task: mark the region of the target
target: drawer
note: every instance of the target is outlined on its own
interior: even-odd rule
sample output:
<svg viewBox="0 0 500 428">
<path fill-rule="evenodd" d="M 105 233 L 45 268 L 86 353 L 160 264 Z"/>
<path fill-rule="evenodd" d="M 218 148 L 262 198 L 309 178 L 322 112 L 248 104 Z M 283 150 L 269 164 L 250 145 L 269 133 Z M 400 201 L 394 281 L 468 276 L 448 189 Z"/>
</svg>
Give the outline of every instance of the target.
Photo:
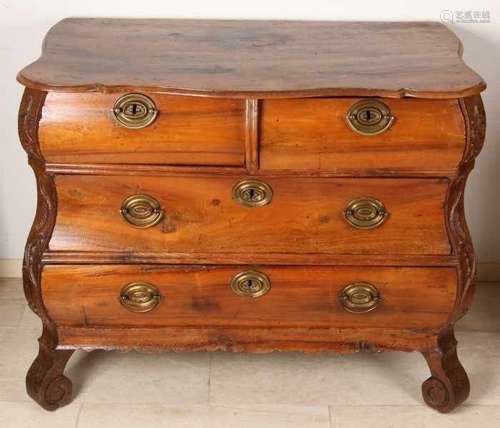
<svg viewBox="0 0 500 428">
<path fill-rule="evenodd" d="M 53 163 L 80 163 L 199 165 L 240 166 L 244 164 L 244 129 L 245 123 L 244 100 L 237 100 L 151 94 L 146 95 L 154 102 L 158 113 L 152 124 L 140 129 L 129 129 L 116 120 L 113 111 L 116 101 L 125 94 L 80 93 L 58 93 L 50 92 L 46 98 L 39 127 L 39 140 L 42 153 L 46 160 Z M 124 109 L 137 107 L 133 99 L 122 103 Z"/>
<path fill-rule="evenodd" d="M 454 268 L 316 267 L 281 267 L 263 266 L 250 268 L 241 266 L 223 267 L 114 266 L 46 266 L 42 279 L 42 292 L 44 303 L 51 318 L 60 326 L 118 326 L 141 327 L 178 326 L 233 326 L 310 327 L 425 328 L 438 328 L 446 323 L 454 305 L 456 276 Z M 268 281 L 263 288 L 263 280 Z"/>
<path fill-rule="evenodd" d="M 340 98 L 334 99 L 322 98 L 320 99 L 282 99 L 266 100 L 262 102 L 260 130 L 260 165 L 263 170 L 315 170 L 347 173 L 366 174 L 376 172 L 426 172 L 447 173 L 456 169 L 462 157 L 465 145 L 465 131 L 464 120 L 457 100 L 436 100 L 382 99 L 383 103 L 389 108 L 394 120 L 388 130 L 376 135 L 362 135 L 354 131 L 348 124 L 346 118 L 348 111 L 361 99 L 349 98 Z"/>
<path fill-rule="evenodd" d="M 108 251 L 128 254 L 144 252 L 173 253 L 263 253 L 338 254 L 447 255 L 451 253 L 445 225 L 443 207 L 448 186 L 447 179 L 353 179 L 261 177 L 252 186 L 268 186 L 267 194 L 273 196 L 266 206 L 248 207 L 232 196 L 236 188 L 246 187 L 246 177 L 160 176 L 61 176 L 56 177 L 58 204 L 58 215 L 49 248 L 56 251 Z M 358 206 L 356 216 L 374 213 L 386 213 L 370 228 L 359 228 L 346 219 L 346 209 Z M 367 201 L 379 202 L 379 207 L 366 205 Z M 364 209 L 355 204 L 360 200 L 365 201 Z M 142 223 L 144 214 L 147 221 Z"/>
</svg>

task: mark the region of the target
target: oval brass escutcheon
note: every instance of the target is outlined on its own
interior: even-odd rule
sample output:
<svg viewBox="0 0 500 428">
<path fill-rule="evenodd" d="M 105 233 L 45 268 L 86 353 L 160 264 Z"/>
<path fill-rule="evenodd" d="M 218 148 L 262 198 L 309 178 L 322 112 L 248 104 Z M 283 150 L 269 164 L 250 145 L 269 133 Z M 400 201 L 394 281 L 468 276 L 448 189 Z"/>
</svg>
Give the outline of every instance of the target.
<svg viewBox="0 0 500 428">
<path fill-rule="evenodd" d="M 125 285 L 122 289 L 120 295 L 120 301 L 123 306 L 130 311 L 135 312 L 148 312 L 154 309 L 160 301 L 161 297 L 158 289 L 154 285 L 143 282 L 136 282 Z"/>
<path fill-rule="evenodd" d="M 386 210 L 384 205 L 379 200 L 368 197 L 363 197 L 350 201 L 344 212 L 344 216 L 348 223 L 352 226 L 359 229 L 370 229 L 378 227 L 384 223 L 388 216 L 388 212 Z"/>
<path fill-rule="evenodd" d="M 376 308 L 380 300 L 379 292 L 375 286 L 369 283 L 363 282 L 356 282 L 348 285 L 344 288 L 340 296 L 340 300 L 345 310 L 355 313 L 363 313 L 368 312 Z"/>
<path fill-rule="evenodd" d="M 257 180 L 250 179 L 248 180 L 244 180 L 238 183 L 234 186 L 232 191 L 233 199 L 245 206 L 252 207 L 261 207 L 270 203 L 273 196 L 272 188 L 267 183 Z"/>
<path fill-rule="evenodd" d="M 346 116 L 346 120 L 350 128 L 354 131 L 362 135 L 378 135 L 388 130 L 394 121 L 394 117 L 391 113 L 390 108 L 384 103 L 375 99 L 365 99 L 354 104 L 348 111 Z"/>
<path fill-rule="evenodd" d="M 130 196 L 124 200 L 120 211 L 123 218 L 130 224 L 138 228 L 147 228 L 155 225 L 162 220 L 164 213 L 158 201 L 149 195 L 139 194 Z"/>
<path fill-rule="evenodd" d="M 133 93 L 124 95 L 117 100 L 113 108 L 113 114 L 118 124 L 130 129 L 139 129 L 144 128 L 154 122 L 158 114 L 158 111 L 154 102 L 152 99 L 142 94 Z"/>
<path fill-rule="evenodd" d="M 258 271 L 251 270 L 238 273 L 232 279 L 230 285 L 233 290 L 237 295 L 255 298 L 262 296 L 270 290 L 271 286 L 271 281 L 267 275 Z"/>
</svg>

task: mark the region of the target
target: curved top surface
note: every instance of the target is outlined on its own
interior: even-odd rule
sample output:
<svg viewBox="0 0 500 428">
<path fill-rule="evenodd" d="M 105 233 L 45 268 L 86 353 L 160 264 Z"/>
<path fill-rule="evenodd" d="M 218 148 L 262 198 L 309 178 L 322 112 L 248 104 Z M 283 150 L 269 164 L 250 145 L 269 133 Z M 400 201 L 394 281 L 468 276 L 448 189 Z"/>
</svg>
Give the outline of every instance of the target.
<svg viewBox="0 0 500 428">
<path fill-rule="evenodd" d="M 462 50 L 460 40 L 443 24 L 430 22 L 349 22 L 193 20 L 70 18 L 59 22 L 48 33 L 44 42 L 41 57 L 19 73 L 18 80 L 26 86 L 42 90 L 67 92 L 118 91 L 145 91 L 214 96 L 247 97 L 361 96 L 437 98 L 454 98 L 477 94 L 486 87 L 481 77 L 464 64 L 461 57 Z"/>
</svg>

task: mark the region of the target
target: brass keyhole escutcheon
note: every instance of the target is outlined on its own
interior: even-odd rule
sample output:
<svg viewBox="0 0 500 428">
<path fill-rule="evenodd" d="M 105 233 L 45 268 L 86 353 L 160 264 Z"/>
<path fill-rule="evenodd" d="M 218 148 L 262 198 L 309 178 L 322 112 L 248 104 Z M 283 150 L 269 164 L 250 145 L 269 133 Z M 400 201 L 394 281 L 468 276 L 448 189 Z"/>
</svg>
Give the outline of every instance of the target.
<svg viewBox="0 0 500 428">
<path fill-rule="evenodd" d="M 272 188 L 265 182 L 258 180 L 243 180 L 235 185 L 232 191 L 233 199 L 245 206 L 252 207 L 261 207 L 270 203 L 273 196 Z"/>
<path fill-rule="evenodd" d="M 130 129 L 139 129 L 144 128 L 151 124 L 156 118 L 158 114 L 158 111 L 154 102 L 152 99 L 142 94 L 137 94 L 133 93 L 124 95 L 117 100 L 113 108 L 113 115 L 118 124 Z"/>
<path fill-rule="evenodd" d="M 252 270 L 238 273 L 232 279 L 230 285 L 233 291 L 237 294 L 241 296 L 256 298 L 264 295 L 271 289 L 271 283 L 269 277 L 264 273 Z"/>
<path fill-rule="evenodd" d="M 346 310 L 353 313 L 365 313 L 374 309 L 378 306 L 380 299 L 379 293 L 376 287 L 370 283 L 362 282 L 356 282 L 348 285 L 344 288 L 340 296 L 340 301 L 344 308 Z"/>
<path fill-rule="evenodd" d="M 365 99 L 354 104 L 347 113 L 346 118 L 347 123 L 352 130 L 362 135 L 378 135 L 388 130 L 391 126 L 394 120 L 394 116 L 392 115 L 389 107 L 384 103 L 375 99 Z"/>
<path fill-rule="evenodd" d="M 378 199 L 367 197 L 363 197 L 361 198 L 355 199 L 350 202 L 344 211 L 344 216 L 347 222 L 352 226 L 359 229 L 372 229 L 380 226 L 384 223 L 388 216 L 388 212 L 386 210 L 384 205 Z"/>
<path fill-rule="evenodd" d="M 159 223 L 163 219 L 164 213 L 158 200 L 148 195 L 139 194 L 130 196 L 123 201 L 120 211 L 123 218 L 131 225 L 138 228 L 146 228 L 151 227 Z"/>
<path fill-rule="evenodd" d="M 127 310 L 134 312 L 148 312 L 154 309 L 160 301 L 161 297 L 158 289 L 154 285 L 143 282 L 134 282 L 123 287 L 120 293 L 120 302 Z"/>
</svg>

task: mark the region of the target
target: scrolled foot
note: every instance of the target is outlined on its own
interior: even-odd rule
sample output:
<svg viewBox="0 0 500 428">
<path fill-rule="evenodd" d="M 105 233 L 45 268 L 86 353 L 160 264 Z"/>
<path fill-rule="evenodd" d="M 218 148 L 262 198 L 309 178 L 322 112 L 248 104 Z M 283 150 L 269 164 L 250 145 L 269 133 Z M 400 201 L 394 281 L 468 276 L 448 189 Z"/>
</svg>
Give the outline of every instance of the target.
<svg viewBox="0 0 500 428">
<path fill-rule="evenodd" d="M 69 403 L 72 397 L 72 383 L 63 373 L 66 364 L 74 351 L 72 350 L 56 350 L 45 344 L 40 339 L 40 346 L 38 355 L 32 364 L 26 376 L 26 385 L 28 394 L 42 407 L 47 410 L 54 410 Z"/>
<path fill-rule="evenodd" d="M 457 343 L 454 336 L 453 329 L 439 337 L 437 342 L 438 346 L 434 351 L 422 352 L 429 366 L 432 376 L 425 381 L 422 385 L 422 392 L 424 400 L 429 406 L 443 413 L 448 413 L 465 401 L 469 394 L 470 390 L 470 384 L 466 373 L 457 356 L 456 347 Z"/>
</svg>

